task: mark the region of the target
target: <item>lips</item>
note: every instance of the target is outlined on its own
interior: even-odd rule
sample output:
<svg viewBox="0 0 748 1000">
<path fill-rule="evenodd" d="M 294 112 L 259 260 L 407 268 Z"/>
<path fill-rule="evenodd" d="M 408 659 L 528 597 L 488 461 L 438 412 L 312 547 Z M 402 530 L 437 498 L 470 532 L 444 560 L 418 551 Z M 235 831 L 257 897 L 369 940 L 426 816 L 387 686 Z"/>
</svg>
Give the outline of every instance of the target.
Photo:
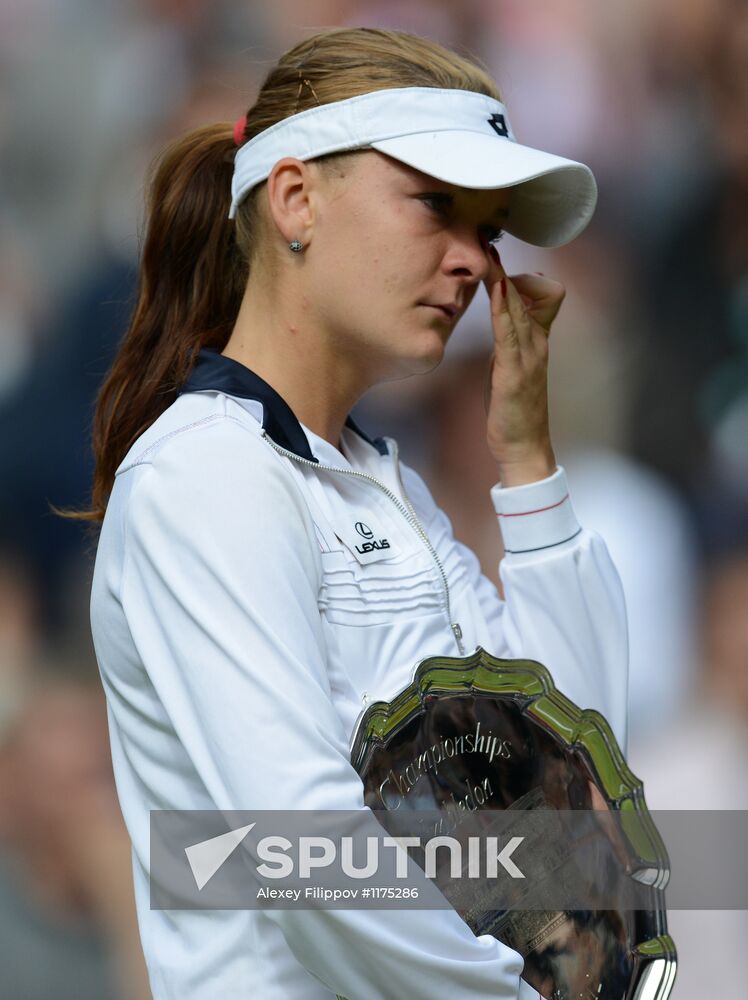
<svg viewBox="0 0 748 1000">
<path fill-rule="evenodd" d="M 428 307 L 436 309 L 443 313 L 447 317 L 451 319 L 455 317 L 459 311 L 459 307 L 453 304 L 433 304 L 423 303 Z"/>
</svg>

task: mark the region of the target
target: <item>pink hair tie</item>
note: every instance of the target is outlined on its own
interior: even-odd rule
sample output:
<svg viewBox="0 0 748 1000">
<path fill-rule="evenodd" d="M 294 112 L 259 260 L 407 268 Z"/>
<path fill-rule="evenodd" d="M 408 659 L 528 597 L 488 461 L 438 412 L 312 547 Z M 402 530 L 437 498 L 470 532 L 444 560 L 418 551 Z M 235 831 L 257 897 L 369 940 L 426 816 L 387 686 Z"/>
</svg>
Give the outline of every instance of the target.
<svg viewBox="0 0 748 1000">
<path fill-rule="evenodd" d="M 233 132 L 233 136 L 235 144 L 238 147 L 242 145 L 244 140 L 244 134 L 246 130 L 247 122 L 247 116 L 245 115 L 237 120 L 234 126 Z"/>
</svg>

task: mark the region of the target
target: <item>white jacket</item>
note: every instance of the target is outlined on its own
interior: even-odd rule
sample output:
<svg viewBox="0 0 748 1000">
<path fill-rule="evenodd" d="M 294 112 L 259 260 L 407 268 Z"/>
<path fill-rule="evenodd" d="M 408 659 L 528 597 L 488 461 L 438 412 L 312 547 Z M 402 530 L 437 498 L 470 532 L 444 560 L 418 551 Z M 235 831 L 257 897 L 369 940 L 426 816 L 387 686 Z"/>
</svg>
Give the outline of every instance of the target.
<svg viewBox="0 0 748 1000">
<path fill-rule="evenodd" d="M 123 814 L 131 837 L 139 926 L 156 1000 L 328 1000 L 338 992 L 353 1000 L 412 1000 L 538 997 L 518 979 L 523 959 L 491 937 L 476 938 L 453 911 L 392 911 L 161 911 L 149 909 L 149 809 L 363 809 L 362 784 L 349 760 L 349 743 L 357 718 L 370 700 L 391 699 L 411 680 L 416 663 L 428 655 L 459 655 L 480 645 L 496 656 L 533 658 L 547 665 L 561 690 L 577 704 L 602 710 L 625 747 L 627 660 L 625 608 L 619 580 L 601 539 L 577 525 L 562 469 L 539 483 L 491 491 L 507 552 L 501 566 L 506 603 L 483 575 L 473 553 L 454 539 L 449 522 L 416 472 L 399 463 L 393 439 L 370 441 L 349 418 L 341 437 L 343 453 L 304 427 L 274 390 L 242 364 L 204 349 L 182 394 L 137 440 L 119 467 L 98 544 L 91 599 L 92 635 L 107 697 L 113 764 Z"/>
</svg>

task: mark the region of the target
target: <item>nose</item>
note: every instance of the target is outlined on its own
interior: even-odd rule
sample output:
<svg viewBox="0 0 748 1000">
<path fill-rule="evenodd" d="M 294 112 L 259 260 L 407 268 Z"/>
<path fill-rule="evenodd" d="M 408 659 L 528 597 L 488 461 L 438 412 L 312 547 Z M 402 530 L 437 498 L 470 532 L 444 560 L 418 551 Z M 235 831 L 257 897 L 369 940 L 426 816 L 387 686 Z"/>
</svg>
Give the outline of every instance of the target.
<svg viewBox="0 0 748 1000">
<path fill-rule="evenodd" d="M 485 227 L 465 224 L 451 228 L 448 248 L 443 260 L 444 269 L 454 275 L 460 275 L 476 283 L 486 279 L 491 270 L 490 252 Z"/>
</svg>

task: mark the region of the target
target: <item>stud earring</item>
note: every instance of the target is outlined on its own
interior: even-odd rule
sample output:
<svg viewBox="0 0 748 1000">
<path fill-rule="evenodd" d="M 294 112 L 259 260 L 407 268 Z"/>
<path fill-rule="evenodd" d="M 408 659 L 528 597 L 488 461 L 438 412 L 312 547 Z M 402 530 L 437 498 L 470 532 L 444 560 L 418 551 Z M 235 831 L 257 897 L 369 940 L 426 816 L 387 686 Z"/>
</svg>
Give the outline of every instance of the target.
<svg viewBox="0 0 748 1000">
<path fill-rule="evenodd" d="M 303 244 L 299 240 L 295 239 L 289 245 L 290 250 L 296 253 L 300 252 L 303 248 Z"/>
</svg>

